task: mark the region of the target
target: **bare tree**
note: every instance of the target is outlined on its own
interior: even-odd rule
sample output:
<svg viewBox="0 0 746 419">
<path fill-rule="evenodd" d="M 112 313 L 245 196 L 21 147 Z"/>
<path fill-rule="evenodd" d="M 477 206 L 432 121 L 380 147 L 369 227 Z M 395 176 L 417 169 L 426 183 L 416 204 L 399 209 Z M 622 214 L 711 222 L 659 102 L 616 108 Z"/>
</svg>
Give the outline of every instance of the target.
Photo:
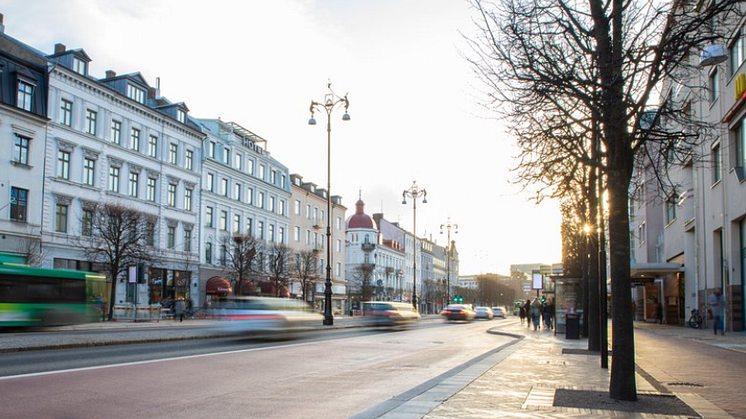
<svg viewBox="0 0 746 419">
<path fill-rule="evenodd" d="M 41 240 L 36 238 L 24 237 L 25 238 L 20 238 L 16 249 L 19 254 L 23 255 L 26 260 L 26 264 L 33 267 L 40 267 L 42 264 L 46 254 L 43 251 Z"/>
<path fill-rule="evenodd" d="M 376 265 L 371 263 L 362 263 L 352 269 L 350 278 L 348 278 L 348 285 L 351 290 L 350 295 L 358 295 L 361 299 L 361 301 L 370 301 L 374 292 L 373 280 L 375 273 Z"/>
<path fill-rule="evenodd" d="M 274 286 L 276 295 L 277 297 L 281 296 L 281 287 L 287 287 L 290 278 L 289 265 L 289 259 L 291 255 L 291 251 L 289 247 L 282 243 L 274 243 L 267 249 L 268 265 L 268 273 Z"/>
<path fill-rule="evenodd" d="M 318 262 L 319 260 L 314 252 L 310 250 L 304 250 L 297 254 L 295 262 L 291 262 L 293 280 L 298 283 L 301 290 L 301 296 L 304 301 L 308 301 L 309 297 L 315 291 L 315 284 L 322 279 L 317 268 Z"/>
<path fill-rule="evenodd" d="M 108 319 L 112 320 L 114 305 L 116 298 L 116 287 L 121 275 L 126 272 L 129 266 L 151 261 L 154 255 L 154 250 L 148 243 L 151 221 L 146 214 L 119 203 L 109 203 L 97 204 L 87 204 L 86 211 L 81 219 L 84 234 L 76 239 L 76 245 L 84 254 L 87 260 L 101 264 L 107 277 L 111 282 L 110 303 L 108 309 Z"/>
<path fill-rule="evenodd" d="M 568 2 L 564 0 L 473 0 L 479 34 L 472 43 L 473 54 L 470 60 L 476 73 L 487 84 L 488 106 L 493 106 L 509 119 L 513 133 L 521 134 L 531 149 L 549 147 L 573 156 L 573 163 L 598 167 L 605 177 L 609 198 L 610 275 L 612 279 L 613 347 L 610 395 L 613 399 L 636 400 L 634 348 L 634 332 L 631 313 L 628 193 L 631 188 L 635 165 L 646 159 L 660 182 L 662 191 L 670 190 L 660 164 L 679 154 L 691 154 L 695 146 L 712 133 L 712 127 L 690 118 L 686 109 L 663 87 L 683 82 L 694 72 L 692 55 L 714 39 L 722 37 L 729 26 L 715 23 L 737 18 L 739 0 L 700 3 L 683 1 L 623 0 Z M 572 140 L 579 134 L 589 138 L 599 154 L 595 159 L 580 151 Z"/>
<path fill-rule="evenodd" d="M 226 267 L 229 273 L 229 278 L 234 290 L 234 295 L 243 295 L 243 285 L 248 281 L 251 281 L 252 274 L 257 273 L 257 255 L 261 249 L 260 243 L 251 235 L 246 235 L 236 234 L 232 236 L 224 236 L 221 242 L 222 249 L 221 252 L 224 252 L 225 260 L 221 261 Z"/>
</svg>

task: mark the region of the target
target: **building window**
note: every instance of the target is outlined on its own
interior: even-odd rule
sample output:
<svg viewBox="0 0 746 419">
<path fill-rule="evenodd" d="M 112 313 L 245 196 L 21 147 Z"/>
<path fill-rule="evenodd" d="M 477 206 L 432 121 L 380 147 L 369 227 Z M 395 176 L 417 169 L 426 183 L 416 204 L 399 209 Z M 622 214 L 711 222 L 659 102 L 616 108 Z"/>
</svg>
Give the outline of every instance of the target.
<svg viewBox="0 0 746 419">
<path fill-rule="evenodd" d="M 673 221 L 677 218 L 676 211 L 676 207 L 677 205 L 674 197 L 670 197 L 672 198 L 667 199 L 665 207 L 666 213 L 666 222 L 667 224 L 672 222 Z"/>
<path fill-rule="evenodd" d="M 227 254 L 228 254 L 226 245 L 221 245 L 220 258 L 220 263 L 223 267 L 224 266 L 227 264 Z"/>
<path fill-rule="evenodd" d="M 94 215 L 93 210 L 84 208 L 82 211 L 81 222 L 81 236 L 91 236 L 93 228 L 93 217 Z"/>
<path fill-rule="evenodd" d="M 342 217 L 338 216 L 337 219 L 337 228 L 340 232 L 342 229 Z"/>
<path fill-rule="evenodd" d="M 285 214 L 285 201 L 283 200 L 279 200 L 278 203 L 279 204 L 278 213 L 279 214 L 284 216 Z"/>
<path fill-rule="evenodd" d="M 286 189 L 287 183 L 287 178 L 285 174 L 281 175 L 281 183 L 280 185 L 282 189 Z"/>
<path fill-rule="evenodd" d="M 70 153 L 66 151 L 58 150 L 58 158 L 57 177 L 63 179 L 69 180 L 70 160 Z"/>
<path fill-rule="evenodd" d="M 32 108 L 32 104 L 33 90 L 34 86 L 31 84 L 24 81 L 18 81 L 17 103 L 17 107 L 30 112 Z"/>
<path fill-rule="evenodd" d="M 233 223 L 233 233 L 240 233 L 241 231 L 241 216 L 238 214 L 234 214 Z"/>
<path fill-rule="evenodd" d="M 265 167 L 264 165 L 260 165 L 259 168 L 259 173 L 258 177 L 263 180 L 265 179 Z"/>
<path fill-rule="evenodd" d="M 214 141 L 210 141 L 208 147 L 208 156 L 211 158 L 215 158 L 215 154 L 216 144 Z"/>
<path fill-rule="evenodd" d="M 156 136 L 152 135 L 150 137 L 149 135 L 148 148 L 148 155 L 151 157 L 157 157 L 157 147 L 158 139 Z"/>
<path fill-rule="evenodd" d="M 176 144 L 170 143 L 169 146 L 169 162 L 172 164 L 176 165 L 177 163 L 178 145 Z"/>
<path fill-rule="evenodd" d="M 113 192 L 118 193 L 119 191 L 119 183 L 120 169 L 119 167 L 111 166 L 109 172 L 109 178 L 108 189 Z"/>
<path fill-rule="evenodd" d="M 150 246 L 154 246 L 155 234 L 155 223 L 151 222 L 147 222 L 146 224 L 145 237 L 145 241 L 146 245 Z"/>
<path fill-rule="evenodd" d="M 743 62 L 744 58 L 743 28 L 740 28 L 735 38 L 729 48 L 729 59 L 730 57 L 729 66 L 729 75 L 732 76 L 735 74 Z"/>
<path fill-rule="evenodd" d="M 722 164 L 722 160 L 720 144 L 716 144 L 712 149 L 712 163 L 713 161 L 712 172 L 713 184 L 719 182 L 721 179 Z"/>
<path fill-rule="evenodd" d="M 60 123 L 70 127 L 72 124 L 72 116 L 73 106 L 72 102 L 64 99 L 62 99 L 60 109 Z"/>
<path fill-rule="evenodd" d="M 28 161 L 29 147 L 30 139 L 16 134 L 14 141 L 14 146 L 13 161 L 24 165 L 28 165 Z"/>
<path fill-rule="evenodd" d="M 130 172 L 129 177 L 129 181 L 128 192 L 131 197 L 138 197 L 139 187 L 139 173 L 134 172 Z"/>
<path fill-rule="evenodd" d="M 263 240 L 264 238 L 264 222 L 260 221 L 257 224 L 257 236 L 258 238 Z"/>
<path fill-rule="evenodd" d="M 247 217 L 246 222 L 246 234 L 251 235 L 252 235 L 253 231 L 253 221 L 252 219 Z"/>
<path fill-rule="evenodd" d="M 67 224 L 68 206 L 64 204 L 57 204 L 55 214 L 55 231 L 61 233 L 67 233 Z"/>
<path fill-rule="evenodd" d="M 21 188 L 11 187 L 10 212 L 10 219 L 15 221 L 22 222 L 27 222 L 27 204 L 28 190 Z"/>
<path fill-rule="evenodd" d="M 308 204 L 306 206 L 306 219 L 310 220 L 311 218 L 311 206 L 312 205 Z"/>
<path fill-rule="evenodd" d="M 172 250 L 175 246 L 175 234 L 176 230 L 175 226 L 168 226 L 167 229 L 167 247 Z"/>
<path fill-rule="evenodd" d="M 229 194 L 228 179 L 224 178 L 222 179 L 221 180 L 221 191 L 222 195 L 228 197 Z"/>
<path fill-rule="evenodd" d="M 186 124 L 186 112 L 180 109 L 177 109 L 177 120 L 182 123 L 185 124 Z"/>
<path fill-rule="evenodd" d="M 73 57 L 73 68 L 71 69 L 77 73 L 82 75 L 86 75 L 86 62 L 76 57 Z"/>
<path fill-rule="evenodd" d="M 285 228 L 283 227 L 278 227 L 278 243 L 283 244 L 285 243 Z"/>
<path fill-rule="evenodd" d="M 237 183 L 234 183 L 234 198 L 239 201 L 241 201 L 241 197 L 242 185 Z"/>
<path fill-rule="evenodd" d="M 247 187 L 247 203 L 253 205 L 253 195 L 254 193 L 253 188 L 249 187 L 248 189 Z"/>
<path fill-rule="evenodd" d="M 300 242 L 301 230 L 300 226 L 295 226 L 294 229 L 294 239 L 296 242 Z"/>
<path fill-rule="evenodd" d="M 227 211 L 221 211 L 220 218 L 220 224 L 219 226 L 220 230 L 225 231 L 227 231 Z"/>
<path fill-rule="evenodd" d="M 264 207 L 265 196 L 264 192 L 259 192 L 257 206 L 263 209 Z"/>
<path fill-rule="evenodd" d="M 646 239 L 646 229 L 645 222 L 642 222 L 638 227 L 638 233 L 639 245 L 641 245 L 645 243 Z"/>
<path fill-rule="evenodd" d="M 310 245 L 311 243 L 311 232 L 310 230 L 306 230 L 306 245 Z"/>
<path fill-rule="evenodd" d="M 230 149 L 226 148 L 223 148 L 223 163 L 227 165 L 230 165 Z"/>
<path fill-rule="evenodd" d="M 302 215 L 301 214 L 301 201 L 299 200 L 295 200 L 294 207 L 294 214 L 298 216 Z"/>
<path fill-rule="evenodd" d="M 214 176 L 213 174 L 208 172 L 206 182 L 207 188 L 210 192 L 214 192 Z"/>
<path fill-rule="evenodd" d="M 127 96 L 132 99 L 142 104 L 146 103 L 145 102 L 145 91 L 142 89 L 135 86 L 131 84 L 127 84 Z"/>
<path fill-rule="evenodd" d="M 205 242 L 205 260 L 207 264 L 212 264 L 212 244 L 211 242 L 207 242 L 206 244 Z"/>
<path fill-rule="evenodd" d="M 83 172 L 83 184 L 90 186 L 94 186 L 95 178 L 95 165 L 96 161 L 93 159 L 85 157 L 84 159 Z"/>
<path fill-rule="evenodd" d="M 191 150 L 186 150 L 185 153 L 185 168 L 190 171 L 193 170 L 193 151 Z"/>
<path fill-rule="evenodd" d="M 713 103 L 718 99 L 719 95 L 720 88 L 719 84 L 720 84 L 718 71 L 717 67 L 710 73 L 709 80 L 709 90 L 710 102 Z"/>
<path fill-rule="evenodd" d="M 234 156 L 234 167 L 239 170 L 242 170 L 243 166 L 242 168 L 243 155 L 238 153 L 237 152 Z"/>
<path fill-rule="evenodd" d="M 206 227 L 212 228 L 213 226 L 213 208 L 207 205 L 206 210 Z"/>
<path fill-rule="evenodd" d="M 157 201 L 156 200 L 156 184 L 157 180 L 154 178 L 148 178 L 147 183 L 146 197 L 148 201 L 153 202 Z"/>
<path fill-rule="evenodd" d="M 132 150 L 138 152 L 140 151 L 140 130 L 136 128 L 131 128 L 131 145 L 130 145 Z"/>
<path fill-rule="evenodd" d="M 192 236 L 192 230 L 190 229 L 184 229 L 183 246 L 183 250 L 186 252 L 191 252 L 192 250 L 191 242 Z"/>
<path fill-rule="evenodd" d="M 734 143 L 735 147 L 735 167 L 739 167 L 743 169 L 746 165 L 746 119 L 743 119 L 737 126 L 735 133 Z"/>
<path fill-rule="evenodd" d="M 269 206 L 268 210 L 271 212 L 274 212 L 275 210 L 275 197 L 270 197 L 269 200 Z"/>
<path fill-rule="evenodd" d="M 336 241 L 336 252 L 341 252 L 341 241 L 342 240 L 338 239 Z"/>
<path fill-rule="evenodd" d="M 168 187 L 167 200 L 168 206 L 173 207 L 175 207 L 176 199 L 176 193 L 177 185 L 175 184 L 169 183 Z"/>
<path fill-rule="evenodd" d="M 253 175 L 254 171 L 254 161 L 250 159 L 247 160 L 247 165 L 246 172 L 251 175 Z"/>
<path fill-rule="evenodd" d="M 274 185 L 276 184 L 277 173 L 275 170 L 271 170 L 270 175 L 270 183 Z"/>
<path fill-rule="evenodd" d="M 120 145 L 121 143 L 121 123 L 122 122 L 113 120 L 111 124 L 111 141 L 115 144 Z"/>
<path fill-rule="evenodd" d="M 185 188 L 184 193 L 184 209 L 187 211 L 192 211 L 192 200 L 193 190 L 188 188 Z"/>
<path fill-rule="evenodd" d="M 336 270 L 336 274 L 337 276 L 341 276 L 341 263 L 339 262 L 337 262 Z"/>
<path fill-rule="evenodd" d="M 97 112 L 87 109 L 86 112 L 86 132 L 92 135 L 96 135 L 97 131 Z"/>
</svg>

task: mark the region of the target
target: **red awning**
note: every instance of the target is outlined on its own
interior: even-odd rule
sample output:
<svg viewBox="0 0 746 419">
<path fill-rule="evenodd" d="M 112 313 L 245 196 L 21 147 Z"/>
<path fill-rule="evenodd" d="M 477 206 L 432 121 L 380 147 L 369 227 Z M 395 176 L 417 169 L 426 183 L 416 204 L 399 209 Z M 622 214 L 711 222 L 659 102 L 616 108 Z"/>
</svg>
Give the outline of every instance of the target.
<svg viewBox="0 0 746 419">
<path fill-rule="evenodd" d="M 228 294 L 232 292 L 232 288 L 229 282 L 224 278 L 217 276 L 209 278 L 206 284 L 206 293 L 211 294 Z"/>
</svg>

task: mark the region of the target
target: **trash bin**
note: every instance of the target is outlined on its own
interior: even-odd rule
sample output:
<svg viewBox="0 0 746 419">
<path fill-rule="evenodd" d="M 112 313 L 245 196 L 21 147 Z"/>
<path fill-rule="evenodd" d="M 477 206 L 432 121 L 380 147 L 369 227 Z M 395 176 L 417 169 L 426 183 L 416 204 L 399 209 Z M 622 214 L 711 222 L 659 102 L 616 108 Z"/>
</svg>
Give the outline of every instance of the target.
<svg viewBox="0 0 746 419">
<path fill-rule="evenodd" d="M 568 313 L 565 317 L 565 321 L 566 325 L 565 330 L 566 339 L 580 339 L 580 334 L 579 315 L 575 313 Z"/>
</svg>

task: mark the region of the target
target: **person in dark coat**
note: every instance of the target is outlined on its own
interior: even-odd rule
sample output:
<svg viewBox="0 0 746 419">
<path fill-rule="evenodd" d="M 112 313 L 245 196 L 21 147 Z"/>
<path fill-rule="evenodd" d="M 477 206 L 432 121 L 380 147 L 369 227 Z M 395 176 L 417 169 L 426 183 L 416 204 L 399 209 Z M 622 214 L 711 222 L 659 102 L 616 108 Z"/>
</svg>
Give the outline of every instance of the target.
<svg viewBox="0 0 746 419">
<path fill-rule="evenodd" d="M 527 299 L 525 303 L 522 307 L 522 311 L 527 320 L 527 327 L 530 328 L 531 326 L 532 321 L 531 312 L 531 301 Z"/>
<path fill-rule="evenodd" d="M 523 305 L 520 305 L 518 311 L 520 312 L 518 313 L 521 321 L 521 324 L 523 324 L 526 317 L 526 313 L 524 308 Z"/>
<path fill-rule="evenodd" d="M 180 299 L 176 301 L 175 306 L 175 311 L 174 320 L 179 319 L 179 322 L 183 322 L 185 309 L 185 303 L 183 299 Z"/>
</svg>

